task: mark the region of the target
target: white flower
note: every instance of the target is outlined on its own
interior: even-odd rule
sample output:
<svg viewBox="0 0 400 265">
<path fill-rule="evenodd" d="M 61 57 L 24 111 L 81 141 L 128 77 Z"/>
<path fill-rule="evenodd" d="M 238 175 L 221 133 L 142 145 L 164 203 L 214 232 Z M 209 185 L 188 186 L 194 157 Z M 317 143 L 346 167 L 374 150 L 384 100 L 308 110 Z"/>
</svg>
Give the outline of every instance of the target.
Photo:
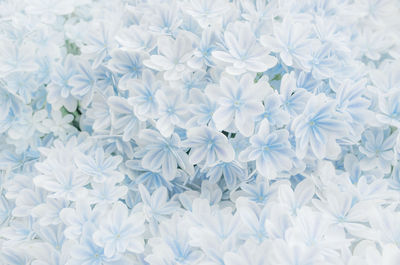
<svg viewBox="0 0 400 265">
<path fill-rule="evenodd" d="M 214 51 L 212 54 L 215 58 L 233 65 L 226 67 L 227 74 L 238 75 L 245 73 L 246 71 L 255 72 L 263 72 L 271 68 L 276 65 L 277 61 L 275 57 L 269 55 L 269 50 L 265 49 L 258 43 L 249 23 L 241 22 L 237 22 L 233 24 L 230 24 L 224 34 L 224 36 L 226 51 Z"/>
<path fill-rule="evenodd" d="M 164 75 L 165 80 L 177 80 L 181 78 L 183 73 L 187 68 L 186 63 L 192 55 L 192 45 L 190 39 L 184 35 L 180 35 L 174 40 L 169 37 L 160 37 L 158 40 L 158 55 L 151 55 L 149 60 L 144 60 L 144 64 L 149 67 L 159 71 L 165 71 L 163 77 Z"/>
<path fill-rule="evenodd" d="M 111 257 L 118 253 L 123 253 L 127 250 L 136 253 L 140 253 L 144 251 L 144 242 L 141 236 L 145 232 L 144 221 L 144 216 L 139 213 L 131 213 L 129 216 L 127 207 L 123 203 L 119 202 L 114 205 L 114 206 L 110 212 L 105 216 L 98 229 L 93 235 L 94 242 L 98 245 L 104 248 L 104 255 L 107 257 Z"/>
</svg>

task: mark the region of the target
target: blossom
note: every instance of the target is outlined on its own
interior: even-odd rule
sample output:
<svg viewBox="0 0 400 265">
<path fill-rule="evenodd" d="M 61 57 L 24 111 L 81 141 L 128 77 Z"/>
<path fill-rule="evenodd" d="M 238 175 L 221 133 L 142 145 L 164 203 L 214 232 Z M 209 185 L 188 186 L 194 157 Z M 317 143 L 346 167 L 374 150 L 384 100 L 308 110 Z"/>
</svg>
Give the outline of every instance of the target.
<svg viewBox="0 0 400 265">
<path fill-rule="evenodd" d="M 84 263 L 89 264 L 106 264 L 108 265 L 115 264 L 120 261 L 118 257 L 109 257 L 105 256 L 104 248 L 101 247 L 95 244 L 92 238 L 93 233 L 95 229 L 94 226 L 89 226 L 84 227 L 86 228 L 83 231 L 83 235 L 80 240 L 79 244 L 73 246 L 70 251 L 71 255 L 71 259 L 68 261 L 72 264 L 76 264 L 76 265 Z"/>
<path fill-rule="evenodd" d="M 223 134 L 215 131 L 207 127 L 198 127 L 196 128 L 192 128 L 188 130 L 187 135 L 188 138 L 183 144 L 191 148 L 189 157 L 189 161 L 193 164 L 197 164 L 205 159 L 205 165 L 209 165 L 221 160 L 221 161 L 228 162 L 232 161 L 234 158 L 234 151 L 227 139 Z"/>
<path fill-rule="evenodd" d="M 392 159 L 394 154 L 392 149 L 394 145 L 397 134 L 397 131 L 389 136 L 390 133 L 388 129 L 384 130 L 375 128 L 376 129 L 370 129 L 365 132 L 362 138 L 362 144 L 360 147 L 360 152 L 366 156 L 360 161 L 360 162 L 363 169 L 366 170 L 376 167 L 380 168 L 384 172 L 389 172 Z"/>
<path fill-rule="evenodd" d="M 228 188 L 230 189 L 236 186 L 237 182 L 244 180 L 247 177 L 245 171 L 244 166 L 235 160 L 230 161 L 232 162 L 220 162 L 213 165 L 203 167 L 202 170 L 206 175 L 211 183 L 216 183 L 220 180 L 222 176 Z"/>
<path fill-rule="evenodd" d="M 337 265 L 398 265 L 400 260 L 400 242 L 399 215 L 400 165 L 399 106 L 400 70 L 399 5 L 393 0 L 320 1 L 210 0 L 80 0 L 2 0 L 0 8 L 0 264 L 63 265 L 243 265 Z"/>
<path fill-rule="evenodd" d="M 392 91 L 394 92 L 390 92 L 386 95 L 380 95 L 379 100 L 379 108 L 381 112 L 376 114 L 378 120 L 384 124 L 396 126 L 398 129 L 400 126 L 400 122 L 399 124 L 400 116 L 400 108 L 399 104 L 400 96 L 400 92 L 398 91 Z"/>
<path fill-rule="evenodd" d="M 142 79 L 133 80 L 129 80 L 126 85 L 130 92 L 130 96 L 127 101 L 132 104 L 136 115 L 140 120 L 145 120 L 148 118 L 153 118 L 157 115 L 158 105 L 155 96 L 157 91 L 161 88 L 162 85 L 160 81 L 155 79 L 154 74 L 148 70 L 144 70 L 142 74 Z"/>
<path fill-rule="evenodd" d="M 141 121 L 136 117 L 132 106 L 127 99 L 113 96 L 108 98 L 107 102 L 110 107 L 111 112 L 112 116 L 111 117 L 111 121 L 112 131 L 117 134 L 122 133 L 122 141 L 128 141 L 134 137 L 138 134 L 141 127 Z"/>
<path fill-rule="evenodd" d="M 111 50 L 117 46 L 117 44 L 113 37 L 115 34 L 115 26 L 111 23 L 106 24 L 104 22 L 96 23 L 88 30 L 88 34 L 85 36 L 84 43 L 86 44 L 81 47 L 82 53 L 87 54 L 94 59 L 92 64 L 93 68 L 97 68 L 106 58 L 110 54 Z"/>
<path fill-rule="evenodd" d="M 189 111 L 193 113 L 193 116 L 187 123 L 189 126 L 193 124 L 193 126 L 202 126 L 210 124 L 213 124 L 212 119 L 213 114 L 217 108 L 217 104 L 198 89 L 190 89 L 190 97 L 192 104 L 190 104 Z"/>
<path fill-rule="evenodd" d="M 336 92 L 337 94 L 336 98 L 337 102 L 336 109 L 340 116 L 349 124 L 352 129 L 354 135 L 358 135 L 361 130 L 360 125 L 366 123 L 371 114 L 371 113 L 368 109 L 371 103 L 370 101 L 363 97 L 363 89 L 365 86 L 365 79 L 355 82 L 351 82 L 349 79 L 342 83 Z"/>
<path fill-rule="evenodd" d="M 221 77 L 220 83 L 220 87 L 212 86 L 208 86 L 206 89 L 206 93 L 208 97 L 216 99 L 219 106 L 213 115 L 213 119 L 218 130 L 225 130 L 234 120 L 234 123 L 239 132 L 245 136 L 250 136 L 254 130 L 254 118 L 263 112 L 263 106 L 261 100 L 260 100 L 265 93 L 262 88 L 253 84 L 253 80 L 251 74 L 245 74 L 238 81 L 234 78 L 227 76 Z"/>
<path fill-rule="evenodd" d="M 81 235 L 83 231 L 85 224 L 91 223 L 95 224 L 101 212 L 97 209 L 92 210 L 89 203 L 86 199 L 82 199 L 77 201 L 74 208 L 66 208 L 62 209 L 60 213 L 60 217 L 63 222 L 67 227 L 64 231 L 66 238 L 71 239 L 78 239 Z"/>
<path fill-rule="evenodd" d="M 72 85 L 71 94 L 80 100 L 83 106 L 88 106 L 92 99 L 93 95 L 94 88 L 96 87 L 96 79 L 93 71 L 91 67 L 87 62 L 83 61 L 84 62 L 79 62 L 77 68 L 77 73 L 67 82 L 71 87 Z"/>
<path fill-rule="evenodd" d="M 30 103 L 32 98 L 32 94 L 36 91 L 37 85 L 32 75 L 31 74 L 23 73 L 12 73 L 7 76 L 7 85 L 8 91 L 9 91 L 14 94 L 16 94 L 23 98 L 23 99 L 26 103 Z"/>
<path fill-rule="evenodd" d="M 198 261 L 202 257 L 202 253 L 197 249 L 189 245 L 190 239 L 187 232 L 188 228 L 185 220 L 180 219 L 178 215 L 173 215 L 171 220 L 166 220 L 160 223 L 160 237 L 153 240 L 149 242 L 152 248 L 153 252 L 146 257 L 146 261 L 152 264 L 160 264 L 162 262 L 167 263 L 165 264 L 171 263 L 177 260 L 182 264 L 189 264 Z"/>
<path fill-rule="evenodd" d="M 91 203 L 96 203 L 94 204 L 100 205 L 114 203 L 120 199 L 124 198 L 126 196 L 128 189 L 127 187 L 123 185 L 119 185 L 115 183 L 115 180 L 111 179 L 110 179 L 101 183 L 97 183 L 93 182 L 91 184 L 93 189 L 88 191 L 88 197 Z"/>
<path fill-rule="evenodd" d="M 298 22 L 294 23 L 288 19 L 284 19 L 283 23 L 274 23 L 273 28 L 274 38 L 271 38 L 271 36 L 265 35 L 260 38 L 260 42 L 266 47 L 279 54 L 282 61 L 287 65 L 296 67 L 302 69 L 309 70 L 310 66 L 310 62 L 312 58 L 311 54 L 311 50 L 317 48 L 319 43 L 315 40 L 308 37 L 310 34 L 310 29 L 305 25 Z"/>
<path fill-rule="evenodd" d="M 150 52 L 155 48 L 156 44 L 156 39 L 152 33 L 145 30 L 138 25 L 133 25 L 128 28 L 124 29 L 115 37 L 118 43 L 122 45 L 124 50 L 141 51 L 145 51 Z"/>
<path fill-rule="evenodd" d="M 0 76 L 4 77 L 11 73 L 16 72 L 22 71 L 31 72 L 37 70 L 38 66 L 34 60 L 34 51 L 35 47 L 30 43 L 25 43 L 20 45 L 9 40 L 5 39 L 6 40 L 2 40 L 2 44 L 0 46 Z"/>
<path fill-rule="evenodd" d="M 111 156 L 106 158 L 104 152 L 103 148 L 97 148 L 93 155 L 79 155 L 75 158 L 75 162 L 82 173 L 92 177 L 93 181 L 98 182 L 103 182 L 108 179 L 111 179 L 118 183 L 120 181 L 124 178 L 122 174 L 116 170 L 121 162 L 123 157 L 117 156 Z"/>
<path fill-rule="evenodd" d="M 277 172 L 284 170 L 289 170 L 292 166 L 291 158 L 294 154 L 292 149 L 288 140 L 288 132 L 285 130 L 280 130 L 269 132 L 268 124 L 264 120 L 261 124 L 257 134 L 251 137 L 250 140 L 251 145 L 240 153 L 239 158 L 244 161 L 256 160 L 257 171 L 262 175 L 268 177 L 275 177 Z"/>
<path fill-rule="evenodd" d="M 160 187 L 154 191 L 151 195 L 145 187 L 141 184 L 139 184 L 139 190 L 141 198 L 143 202 L 143 211 L 147 220 L 149 221 L 153 229 L 157 228 L 156 223 L 164 219 L 169 215 L 175 212 L 178 208 L 178 203 L 174 200 L 169 201 L 167 191 L 165 187 Z"/>
<path fill-rule="evenodd" d="M 43 168 L 41 168 L 44 174 L 39 176 L 35 177 L 34 182 L 37 186 L 41 187 L 53 193 L 50 197 L 57 198 L 64 198 L 72 201 L 76 200 L 80 197 L 85 195 L 86 191 L 84 187 L 88 182 L 88 178 L 85 176 L 74 171 L 73 168 L 68 168 L 68 167 L 56 173 L 52 171 L 52 174 Z"/>
<path fill-rule="evenodd" d="M 264 101 L 264 105 L 265 111 L 258 117 L 258 121 L 259 120 L 267 119 L 271 126 L 277 126 L 278 128 L 281 127 L 289 122 L 289 114 L 281 108 L 282 103 L 280 98 L 278 94 L 274 93 L 267 96 L 266 97 Z"/>
<path fill-rule="evenodd" d="M 308 102 L 302 114 L 297 117 L 293 122 L 292 126 L 294 130 L 296 138 L 296 155 L 302 159 L 310 148 L 315 156 L 320 159 L 326 156 L 327 152 L 326 143 L 337 138 L 337 134 L 347 129 L 345 125 L 333 116 L 333 110 L 334 106 L 332 101 L 325 101 L 322 96 L 313 96 Z"/>
<path fill-rule="evenodd" d="M 280 88 L 280 92 L 279 94 L 281 98 L 282 103 L 282 107 L 292 116 L 296 116 L 301 113 L 304 109 L 307 103 L 309 95 L 306 90 L 296 84 L 295 71 L 290 73 L 286 74 L 282 77 Z"/>
<path fill-rule="evenodd" d="M 235 24 L 231 24 L 224 33 L 224 38 L 227 51 L 215 51 L 211 53 L 215 58 L 233 65 L 226 68 L 227 73 L 234 75 L 239 75 L 245 73 L 246 71 L 255 72 L 263 72 L 275 66 L 277 62 L 275 58 L 267 54 L 270 52 L 264 48 L 257 42 L 249 23 L 241 22 L 236 22 Z"/>
<path fill-rule="evenodd" d="M 175 134 L 172 134 L 169 138 L 165 138 L 154 130 L 142 130 L 139 136 L 138 143 L 143 150 L 142 167 L 157 172 L 161 170 L 163 177 L 168 180 L 172 180 L 176 177 L 177 169 L 177 165 L 190 174 L 193 174 L 193 168 L 189 161 L 186 153 L 179 149 L 180 144 L 181 145 L 179 137 Z"/>
<path fill-rule="evenodd" d="M 62 64 L 57 64 L 54 70 L 51 74 L 51 83 L 47 86 L 48 92 L 47 99 L 55 108 L 59 108 L 64 105 L 66 109 L 71 112 L 75 110 L 77 106 L 77 102 L 76 98 L 72 95 L 71 91 L 73 86 L 69 84 L 69 80 L 76 74 L 78 70 L 76 64 L 76 59 L 71 55 L 67 55 Z"/>
<path fill-rule="evenodd" d="M 184 121 L 186 120 L 186 116 L 187 110 L 186 105 L 182 99 L 182 93 L 178 90 L 171 89 L 166 91 L 160 90 L 156 93 L 156 99 L 158 104 L 159 116 L 156 125 L 157 128 L 163 136 L 168 137 L 173 133 L 175 126 L 184 127 Z"/>
<path fill-rule="evenodd" d="M 184 35 L 180 35 L 174 40 L 169 37 L 159 37 L 158 42 L 159 55 L 151 55 L 149 60 L 144 60 L 144 64 L 149 67 L 159 71 L 165 71 L 163 75 L 166 80 L 177 80 L 181 78 L 183 73 L 186 69 L 186 63 L 190 58 L 192 54 L 192 49 L 190 39 Z"/>
<path fill-rule="evenodd" d="M 108 62 L 108 68 L 110 69 L 115 73 L 122 75 L 119 81 L 119 85 L 123 86 L 126 81 L 130 79 L 134 79 L 140 77 L 142 73 L 144 65 L 143 64 L 143 59 L 145 58 L 145 54 L 137 52 L 132 52 L 116 49 L 110 53 L 111 58 Z"/>
<path fill-rule="evenodd" d="M 228 3 L 224 0 L 210 1 L 212 0 L 203 0 L 197 1 L 191 0 L 188 4 L 184 6 L 186 12 L 193 16 L 198 21 L 201 26 L 205 28 L 219 17 L 223 15 L 229 8 Z"/>
<path fill-rule="evenodd" d="M 209 66 L 215 66 L 214 59 L 213 61 L 212 55 L 213 51 L 217 49 L 217 45 L 215 43 L 217 39 L 217 34 L 214 29 L 208 28 L 203 31 L 201 38 L 201 40 L 193 54 L 193 57 L 188 61 L 188 65 L 193 68 L 198 69 L 202 68 L 204 65 Z"/>
<path fill-rule="evenodd" d="M 112 209 L 111 211 L 100 225 L 99 229 L 93 234 L 93 239 L 96 244 L 104 248 L 104 255 L 107 257 L 113 257 L 117 252 L 122 253 L 128 250 L 137 253 L 144 252 L 144 242 L 140 237 L 144 232 L 144 217 L 139 214 L 132 214 L 128 215 L 128 209 L 123 203 L 117 203 Z"/>
</svg>

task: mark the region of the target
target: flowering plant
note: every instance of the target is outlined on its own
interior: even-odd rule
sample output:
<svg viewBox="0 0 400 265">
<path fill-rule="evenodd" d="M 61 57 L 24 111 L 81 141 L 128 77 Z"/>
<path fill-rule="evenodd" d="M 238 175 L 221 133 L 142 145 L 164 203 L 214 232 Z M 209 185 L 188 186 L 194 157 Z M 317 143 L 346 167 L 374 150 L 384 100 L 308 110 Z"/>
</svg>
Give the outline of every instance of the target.
<svg viewBox="0 0 400 265">
<path fill-rule="evenodd" d="M 244 265 L 400 265 L 400 43 L 400 4 L 395 0 L 113 0 L 0 0 L 0 264 L 9 265 L 179 265 Z"/>
</svg>

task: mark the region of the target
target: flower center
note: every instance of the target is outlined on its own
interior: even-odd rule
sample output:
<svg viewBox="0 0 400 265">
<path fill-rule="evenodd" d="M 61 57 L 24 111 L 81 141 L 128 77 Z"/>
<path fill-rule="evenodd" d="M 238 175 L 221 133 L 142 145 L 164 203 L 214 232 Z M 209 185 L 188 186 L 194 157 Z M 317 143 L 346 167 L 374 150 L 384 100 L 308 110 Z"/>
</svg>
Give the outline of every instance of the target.
<svg viewBox="0 0 400 265">
<path fill-rule="evenodd" d="M 233 103 L 233 104 L 235 108 L 239 108 L 241 104 L 242 103 L 238 100 L 235 100 Z"/>
</svg>

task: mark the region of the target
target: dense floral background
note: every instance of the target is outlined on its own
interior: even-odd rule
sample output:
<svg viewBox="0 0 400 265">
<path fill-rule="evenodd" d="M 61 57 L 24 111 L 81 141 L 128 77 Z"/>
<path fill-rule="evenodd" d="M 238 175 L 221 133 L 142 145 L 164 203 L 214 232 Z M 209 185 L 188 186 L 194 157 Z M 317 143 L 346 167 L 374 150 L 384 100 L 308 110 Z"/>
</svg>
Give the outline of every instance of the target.
<svg viewBox="0 0 400 265">
<path fill-rule="evenodd" d="M 395 0 L 76 0 L 0 0 L 0 265 L 7 265 L 380 265 L 399 265 L 400 259 L 400 2 Z"/>
</svg>

